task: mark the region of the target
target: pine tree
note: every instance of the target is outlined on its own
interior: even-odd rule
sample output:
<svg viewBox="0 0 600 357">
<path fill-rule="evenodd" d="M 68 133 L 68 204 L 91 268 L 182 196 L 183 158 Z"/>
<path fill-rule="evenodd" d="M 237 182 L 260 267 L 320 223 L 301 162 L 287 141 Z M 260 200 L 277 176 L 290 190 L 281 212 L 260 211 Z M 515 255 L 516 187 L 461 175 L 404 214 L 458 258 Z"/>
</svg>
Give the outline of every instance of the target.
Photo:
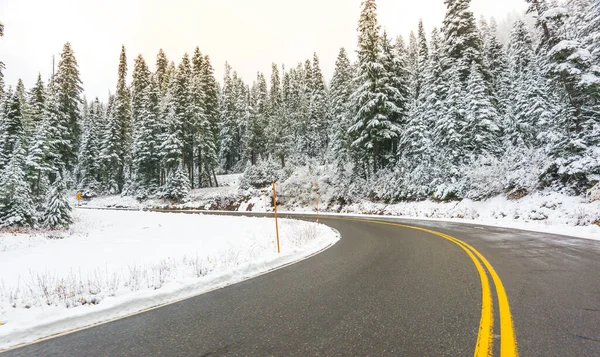
<svg viewBox="0 0 600 357">
<path fill-rule="evenodd" d="M 161 48 L 157 54 L 156 65 L 156 73 L 157 79 L 161 93 L 165 93 L 167 89 L 169 80 L 167 71 L 168 73 L 169 62 L 164 52 Z"/>
<path fill-rule="evenodd" d="M 197 74 L 193 75 L 191 93 L 191 118 L 194 129 L 194 147 L 196 159 L 194 163 L 198 168 L 198 181 L 200 186 L 213 186 L 214 170 L 218 163 L 218 152 L 217 141 L 214 135 L 214 129 L 209 117 L 206 113 L 207 106 L 205 100 L 207 98 L 203 89 L 204 84 L 203 77 L 203 71 L 197 72 Z M 194 187 L 194 175 L 192 175 L 192 187 Z"/>
<path fill-rule="evenodd" d="M 177 168 L 169 173 L 165 186 L 161 190 L 161 197 L 167 199 L 177 202 L 181 202 L 189 196 L 190 186 L 191 188 L 189 178 L 186 171 L 181 164 Z"/>
<path fill-rule="evenodd" d="M 25 169 L 25 150 L 21 144 L 20 137 L 15 143 L 9 158 L 8 164 L 0 171 L 0 227 L 6 227 L 17 226 L 19 227 L 34 226 L 36 221 L 35 216 L 35 207 L 33 202 L 29 184 L 27 181 Z"/>
<path fill-rule="evenodd" d="M 194 179 L 194 171 L 193 167 L 195 159 L 194 155 L 195 141 L 198 129 L 194 114 L 199 115 L 204 115 L 201 102 L 201 93 L 197 93 L 199 96 L 193 109 L 192 93 L 192 69 L 188 54 L 186 53 L 179 64 L 174 77 L 170 84 L 169 91 L 171 102 L 168 104 L 173 107 L 174 112 L 177 121 L 181 127 L 178 129 L 181 135 L 180 139 L 183 145 L 181 158 L 185 169 L 193 182 Z M 197 114 L 199 110 L 202 114 Z M 196 113 L 192 112 L 195 108 Z"/>
<path fill-rule="evenodd" d="M 139 94 L 140 107 L 139 116 L 136 122 L 138 126 L 136 130 L 133 145 L 133 170 L 135 174 L 136 183 L 138 187 L 138 196 L 143 197 L 155 192 L 160 185 L 160 156 L 159 149 L 161 145 L 161 130 L 159 121 L 160 109 L 160 89 L 157 75 L 151 74 L 148 79 L 148 83 Z"/>
<path fill-rule="evenodd" d="M 79 107 L 82 102 L 81 94 L 83 90 L 78 67 L 73 51 L 69 42 L 64 45 L 54 81 L 54 85 L 57 95 L 58 100 L 61 126 L 67 130 L 62 134 L 65 140 L 60 140 L 59 151 L 61 155 L 61 160 L 65 165 L 68 170 L 72 170 L 75 166 L 81 134 L 81 115 Z"/>
<path fill-rule="evenodd" d="M 505 51 L 497 36 L 497 22 L 492 17 L 488 30 L 484 35 L 485 63 L 489 74 L 488 87 L 491 92 L 491 98 L 500 115 L 505 115 L 507 108 L 507 101 L 510 91 L 510 78 L 508 77 L 509 69 L 509 62 Z"/>
<path fill-rule="evenodd" d="M 288 109 L 284 103 L 283 89 L 281 83 L 278 66 L 273 62 L 272 67 L 271 81 L 269 97 L 269 125 L 267 129 L 269 141 L 270 151 L 273 155 L 279 159 L 281 167 L 285 167 L 287 157 L 288 157 L 292 140 L 292 136 L 290 119 Z M 287 77 L 286 92 L 289 96 L 289 74 Z"/>
<path fill-rule="evenodd" d="M 9 87 L 2 110 L 3 112 L 2 122 L 0 122 L 0 170 L 7 165 L 14 150 L 17 142 L 23 142 L 25 138 L 25 130 L 22 122 L 23 118 L 22 114 L 21 101 L 17 92 L 13 92 Z"/>
<path fill-rule="evenodd" d="M 198 77 L 202 75 L 202 72 L 204 64 L 204 57 L 199 48 L 200 47 L 196 47 L 193 54 L 191 61 L 192 71 L 194 77 Z"/>
<path fill-rule="evenodd" d="M 67 197 L 65 184 L 61 176 L 58 174 L 58 179 L 52 186 L 47 196 L 46 203 L 46 208 L 42 215 L 42 219 L 44 227 L 52 229 L 64 228 L 68 228 L 69 225 L 73 223 L 71 216 L 72 209 L 68 201 Z"/>
<path fill-rule="evenodd" d="M 219 162 L 219 149 L 220 117 L 219 89 L 210 60 L 209 56 L 203 56 L 198 47 L 197 47 L 192 58 L 192 83 L 193 109 L 195 118 L 196 144 L 194 149 L 196 154 L 196 160 L 195 164 L 198 170 L 199 185 L 203 186 L 217 186 L 215 170 Z M 191 184 L 194 185 L 194 179 Z"/>
<path fill-rule="evenodd" d="M 596 1 L 592 3 L 586 11 L 587 15 L 585 19 L 582 32 L 584 37 L 583 40 L 584 45 L 591 55 L 596 65 L 600 67 L 600 2 Z"/>
<path fill-rule="evenodd" d="M 382 53 L 381 62 L 385 73 L 384 78 L 388 100 L 394 105 L 389 108 L 388 118 L 392 122 L 399 126 L 401 131 L 406 124 L 410 100 L 410 92 L 409 83 L 410 73 L 407 68 L 406 60 L 398 50 L 398 47 L 392 45 L 391 40 L 384 31 L 382 39 Z M 387 160 L 391 162 L 394 161 L 398 152 L 399 141 L 389 141 L 390 146 L 385 148 L 389 156 Z"/>
<path fill-rule="evenodd" d="M 249 160 L 252 165 L 256 165 L 260 156 L 265 154 L 266 148 L 266 129 L 269 109 L 268 94 L 266 80 L 263 74 L 259 72 L 257 78 L 252 87 L 250 95 L 251 101 L 251 106 L 247 129 L 244 141 L 246 152 L 245 157 Z"/>
<path fill-rule="evenodd" d="M 450 165 L 456 167 L 463 163 L 465 151 L 465 139 L 463 134 L 466 128 L 466 109 L 467 103 L 465 103 L 466 91 L 460 79 L 460 73 L 458 68 L 451 68 L 443 73 L 444 89 L 445 94 L 442 104 L 442 110 L 436 121 L 433 125 L 432 140 L 433 145 L 440 151 L 444 153 L 443 156 Z"/>
<path fill-rule="evenodd" d="M 590 30 L 584 22 L 587 16 L 580 13 L 591 7 L 586 1 L 573 0 L 566 3 L 567 7 L 549 7 L 541 16 L 544 20 L 542 52 L 548 48 L 545 70 L 552 80 L 555 87 L 562 96 L 562 100 L 570 105 L 570 113 L 563 118 L 561 125 L 565 130 L 563 139 L 556 142 L 552 154 L 555 160 L 546 172 L 552 182 L 559 182 L 579 193 L 583 192 L 595 182 L 595 178 L 600 172 L 600 164 L 595 153 L 600 143 L 598 135 L 600 104 L 600 71 L 590 51 L 585 47 L 586 35 Z"/>
<path fill-rule="evenodd" d="M 328 139 L 327 132 L 329 127 L 326 114 L 327 110 L 326 96 L 327 94 L 323 76 L 320 67 L 319 59 L 316 53 L 314 53 L 309 75 L 310 77 L 310 92 L 308 120 L 308 134 L 309 136 L 307 153 L 309 157 L 314 158 L 323 159 L 325 153 L 323 149 L 328 147 Z"/>
<path fill-rule="evenodd" d="M 511 32 L 510 42 L 508 47 L 508 51 L 510 64 L 510 71 L 513 76 L 512 80 L 515 80 L 526 71 L 529 65 L 534 58 L 534 54 L 532 40 L 524 22 L 520 20 L 515 23 Z"/>
<path fill-rule="evenodd" d="M 252 103 L 251 92 L 249 86 L 244 83 L 241 77 L 238 76 L 235 71 L 232 78 L 234 85 L 234 91 L 233 95 L 234 101 L 234 118 L 236 129 L 235 141 L 236 155 L 236 164 L 235 171 L 240 173 L 245 166 L 246 162 L 243 157 L 244 153 L 247 152 L 247 144 L 245 141 L 249 127 L 250 117 L 251 119 Z"/>
<path fill-rule="evenodd" d="M 423 75 L 427 63 L 429 52 L 424 26 L 422 20 L 419 20 L 418 29 L 418 44 L 417 42 L 418 50 L 415 71 L 414 75 L 415 79 L 414 98 L 421 102 L 423 101 L 423 96 L 422 89 L 424 80 Z"/>
<path fill-rule="evenodd" d="M 349 139 L 347 132 L 350 126 L 349 118 L 350 112 L 349 100 L 353 90 L 352 83 L 353 78 L 352 67 L 345 48 L 341 48 L 338 55 L 329 93 L 330 110 L 329 114 L 331 125 L 329 136 L 330 147 L 329 152 L 337 159 L 338 166 L 349 160 L 348 152 L 350 145 Z"/>
<path fill-rule="evenodd" d="M 117 135 L 117 141 L 115 145 L 116 153 L 120 158 L 116 162 L 117 166 L 113 168 L 116 172 L 115 178 L 119 193 L 123 190 L 129 172 L 126 170 L 130 167 L 131 154 L 130 150 L 131 146 L 132 136 L 131 107 L 129 90 L 126 85 L 127 67 L 127 60 L 125 48 L 122 45 L 119 62 L 117 88 L 115 93 L 115 97 L 112 110 L 112 115 L 113 119 L 112 124 L 117 126 L 114 129 Z"/>
<path fill-rule="evenodd" d="M 445 68 L 453 67 L 458 69 L 461 81 L 465 81 L 469 75 L 471 63 L 474 62 L 481 66 L 482 62 L 481 49 L 482 45 L 473 14 L 469 9 L 471 0 L 444 0 L 447 10 L 443 24 L 442 32 L 444 35 L 444 47 L 449 61 L 444 62 Z"/>
<path fill-rule="evenodd" d="M 219 156 L 222 170 L 228 173 L 234 166 L 236 162 L 236 148 L 239 135 L 239 128 L 236 119 L 236 113 L 235 82 L 231 76 L 231 67 L 226 62 L 223 89 L 221 104 L 221 122 L 219 135 L 220 139 L 220 145 Z"/>
<path fill-rule="evenodd" d="M 64 163 L 59 149 L 68 145 L 67 138 L 63 137 L 66 130 L 61 119 L 60 106 L 58 101 L 58 97 L 51 82 L 46 89 L 42 118 L 29 149 L 26 162 L 33 195 L 40 201 L 46 191 L 46 185 L 54 184 L 56 177 L 56 173 L 63 173 Z M 94 160 L 99 159 L 95 155 Z"/>
<path fill-rule="evenodd" d="M 31 117 L 34 127 L 37 127 L 41 121 L 44 109 L 45 99 L 45 86 L 40 74 L 38 72 L 38 76 L 34 87 L 30 91 L 28 95 L 28 103 L 31 110 Z"/>
<path fill-rule="evenodd" d="M 354 157 L 366 167 L 371 167 L 374 173 L 386 166 L 391 152 L 385 150 L 394 146 L 390 143 L 397 141 L 401 130 L 398 124 L 390 120 L 390 113 L 396 113 L 398 109 L 395 103 L 389 98 L 388 93 L 394 90 L 384 79 L 387 75 L 381 62 L 381 40 L 379 36 L 379 26 L 377 22 L 376 5 L 374 0 L 365 0 L 359 21 L 358 74 L 356 81 L 356 89 L 351 98 L 353 105 L 353 123 L 349 131 L 353 139 L 352 145 Z"/>
<path fill-rule="evenodd" d="M 102 177 L 103 191 L 109 194 L 116 194 L 121 192 L 122 187 L 119 186 L 119 181 L 123 179 L 119 170 L 124 164 L 124 160 L 122 152 L 121 138 L 121 124 L 115 114 L 115 95 L 110 95 L 108 104 L 104 120 L 105 124 L 102 133 L 100 157 L 102 164 Z"/>
<path fill-rule="evenodd" d="M 549 128 L 553 115 L 553 111 L 545 86 L 546 81 L 541 75 L 534 51 L 532 39 L 523 21 L 518 21 L 514 24 L 508 48 L 508 75 L 509 83 L 506 85 L 507 89 L 502 93 L 506 101 L 505 126 L 505 137 L 513 146 L 522 147 L 537 147 L 537 137 L 539 132 Z"/>
<path fill-rule="evenodd" d="M 167 130 L 163 135 L 162 143 L 160 149 L 162 160 L 162 165 L 167 172 L 167 176 L 178 167 L 182 164 L 184 145 L 182 138 L 182 126 L 174 107 L 170 107 L 166 118 Z"/>
<path fill-rule="evenodd" d="M 218 153 L 219 147 L 219 140 L 218 140 L 220 128 L 220 119 L 219 90 L 217 81 L 214 75 L 214 71 L 209 57 L 207 54 L 201 63 L 202 64 L 199 75 L 200 77 L 200 87 L 202 95 L 202 108 L 211 128 L 213 141 L 210 145 L 215 147 Z"/>
<path fill-rule="evenodd" d="M 19 78 L 16 85 L 15 89 L 15 93 L 19 101 L 21 110 L 21 121 L 26 134 L 30 134 L 34 129 L 34 125 L 31 118 L 31 111 L 28 105 L 26 94 L 26 90 L 23 81 Z M 30 136 L 26 135 L 24 139 L 26 140 Z"/>
<path fill-rule="evenodd" d="M 423 74 L 424 79 L 423 88 L 423 97 L 425 101 L 419 110 L 422 114 L 424 123 L 430 132 L 432 131 L 443 111 L 443 102 L 445 98 L 447 88 L 447 84 L 444 80 L 444 70 L 442 65 L 444 54 L 442 49 L 438 30 L 434 28 L 432 32 L 430 46 L 430 53 L 428 61 Z"/>
<path fill-rule="evenodd" d="M 412 97 L 414 100 L 418 94 L 419 90 L 419 80 L 420 74 L 418 66 L 419 66 L 419 46 L 418 41 L 413 31 L 411 31 L 409 37 L 409 41 L 407 49 L 407 61 L 409 70 L 411 75 L 410 82 L 410 86 Z"/>
<path fill-rule="evenodd" d="M 145 89 L 149 86 L 150 78 L 151 74 L 145 61 L 141 54 L 134 60 L 134 67 L 132 75 L 131 92 L 131 119 L 133 126 L 133 134 L 135 137 L 135 131 L 141 118 L 144 107 L 144 103 L 143 98 Z"/>
<path fill-rule="evenodd" d="M 0 63 L 0 105 L 4 99 L 4 77 L 3 70 L 5 69 L 5 65 L 1 60 Z M 0 22 L 0 37 L 3 37 L 4 33 L 4 24 Z"/>
<path fill-rule="evenodd" d="M 187 110 L 190 97 L 189 87 L 189 83 L 191 75 L 191 67 L 187 53 L 183 57 L 178 67 L 170 76 L 170 80 L 166 95 L 164 99 L 165 103 L 164 116 L 166 125 L 160 150 L 167 179 L 180 165 L 187 165 L 193 157 L 189 156 L 189 151 L 192 147 L 188 140 L 190 139 L 189 134 L 190 117 L 191 111 Z"/>
<path fill-rule="evenodd" d="M 295 98 L 296 114 L 293 119 L 296 142 L 296 160 L 303 161 L 310 157 L 314 157 L 311 152 L 312 145 L 311 141 L 315 137 L 313 136 L 314 129 L 311 133 L 311 119 L 310 115 L 311 101 L 313 91 L 312 76 L 312 61 L 306 60 L 303 64 L 299 63 L 296 69 L 295 84 L 295 88 L 294 92 Z"/>
<path fill-rule="evenodd" d="M 100 184 L 99 180 L 100 176 L 100 145 L 101 135 L 100 122 L 102 118 L 102 109 L 98 98 L 90 104 L 88 114 L 85 119 L 83 127 L 83 134 L 81 148 L 78 163 L 80 178 L 78 189 L 85 197 L 93 197 L 97 195 Z"/>
<path fill-rule="evenodd" d="M 481 155 L 496 155 L 501 152 L 500 145 L 498 138 L 500 130 L 498 123 L 498 115 L 495 109 L 486 93 L 486 89 L 482 74 L 477 64 L 473 62 L 466 89 L 467 94 L 466 101 L 466 113 L 467 135 L 466 141 L 467 149 L 473 156 L 473 159 Z"/>
</svg>

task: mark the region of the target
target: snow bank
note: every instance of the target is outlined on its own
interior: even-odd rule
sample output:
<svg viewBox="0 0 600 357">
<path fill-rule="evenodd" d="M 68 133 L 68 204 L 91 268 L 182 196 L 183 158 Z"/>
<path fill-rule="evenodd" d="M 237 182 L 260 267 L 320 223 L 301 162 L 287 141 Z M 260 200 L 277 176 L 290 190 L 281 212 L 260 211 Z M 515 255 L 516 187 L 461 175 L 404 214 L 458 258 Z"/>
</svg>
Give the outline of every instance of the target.
<svg viewBox="0 0 600 357">
<path fill-rule="evenodd" d="M 48 239 L 43 235 L 0 233 L 0 323 L 0 349 L 41 338 L 46 336 L 133 313 L 147 308 L 194 295 L 237 282 L 313 254 L 336 242 L 340 237 L 328 227 L 314 223 L 280 219 L 281 254 L 277 254 L 273 219 L 261 218 L 211 216 L 165 213 L 114 211 L 75 210 L 75 223 L 69 231 L 62 233 L 64 239 Z"/>
<path fill-rule="evenodd" d="M 289 178 L 277 186 L 278 203 L 280 212 L 316 212 L 316 186 L 319 191 L 320 212 L 340 213 L 350 215 L 381 215 L 420 219 L 447 220 L 468 223 L 483 224 L 551 233 L 562 234 L 583 238 L 600 239 L 600 184 L 589 191 L 587 197 L 570 196 L 550 191 L 534 192 L 519 198 L 519 191 L 507 196 L 501 195 L 483 200 L 464 199 L 460 201 L 442 202 L 432 200 L 403 202 L 390 204 L 355 198 L 348 202 L 340 203 L 336 198 L 339 193 L 330 169 L 325 166 L 297 167 Z M 251 189 L 242 191 L 231 185 L 227 191 L 217 192 L 212 189 L 197 189 L 194 200 L 181 205 L 175 205 L 174 208 L 196 208 L 209 210 L 250 211 L 257 212 L 272 211 L 272 200 L 270 188 L 263 190 Z M 94 199 L 86 204 L 103 207 L 106 202 L 132 208 L 155 208 L 172 207 L 166 202 L 149 201 L 130 204 L 127 198 L 112 197 Z M 483 192 L 485 181 L 490 181 L 488 176 L 484 175 L 478 179 L 474 173 L 470 181 L 479 180 Z M 520 171 L 513 175 L 527 181 L 527 172 Z"/>
<path fill-rule="evenodd" d="M 335 212 L 347 215 L 356 215 L 393 216 L 410 219 L 423 219 L 462 222 L 463 223 L 479 224 L 566 235 L 583 238 L 600 240 L 600 201 L 590 202 L 584 198 L 563 195 L 556 193 L 535 193 L 516 200 L 510 200 L 502 196 L 480 201 L 465 200 L 452 202 L 437 202 L 429 200 L 416 202 L 406 202 L 393 204 L 375 203 L 368 201 L 362 201 L 338 207 L 333 207 Z M 289 207 L 292 212 L 313 211 L 313 208 Z"/>
</svg>

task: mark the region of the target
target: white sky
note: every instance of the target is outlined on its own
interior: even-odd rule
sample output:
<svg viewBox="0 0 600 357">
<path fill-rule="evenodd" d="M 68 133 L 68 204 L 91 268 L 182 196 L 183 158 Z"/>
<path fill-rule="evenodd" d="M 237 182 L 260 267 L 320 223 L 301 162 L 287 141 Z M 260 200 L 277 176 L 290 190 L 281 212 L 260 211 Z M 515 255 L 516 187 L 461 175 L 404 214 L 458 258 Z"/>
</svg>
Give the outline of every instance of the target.
<svg viewBox="0 0 600 357">
<path fill-rule="evenodd" d="M 178 63 L 185 52 L 192 53 L 196 45 L 205 54 L 209 54 L 220 81 L 226 60 L 250 83 L 260 69 L 269 76 L 272 61 L 290 67 L 318 52 L 323 72 L 328 80 L 331 76 L 338 50 L 343 46 L 354 56 L 357 35 L 356 30 L 361 0 L 81 0 L 0 0 L 0 19 L 5 25 L 5 36 L 0 39 L 0 60 L 6 64 L 5 84 L 15 85 L 18 78 L 23 78 L 27 89 L 34 83 L 39 71 L 46 82 L 51 72 L 52 54 L 58 55 L 64 43 L 70 41 L 74 49 L 88 99 L 98 96 L 105 101 L 109 89 L 114 91 L 120 47 L 123 43 L 127 50 L 129 70 L 133 68 L 133 60 L 140 52 L 153 69 L 158 48 L 163 48 L 169 59 Z M 379 22 L 393 35 L 401 34 L 407 38 L 411 30 L 416 31 L 418 20 L 422 18 L 428 31 L 435 26 L 440 28 L 445 11 L 443 0 L 378 0 Z M 472 0 L 472 8 L 477 18 L 494 16 L 499 22 L 506 18 L 508 13 L 525 10 L 525 0 Z"/>
</svg>

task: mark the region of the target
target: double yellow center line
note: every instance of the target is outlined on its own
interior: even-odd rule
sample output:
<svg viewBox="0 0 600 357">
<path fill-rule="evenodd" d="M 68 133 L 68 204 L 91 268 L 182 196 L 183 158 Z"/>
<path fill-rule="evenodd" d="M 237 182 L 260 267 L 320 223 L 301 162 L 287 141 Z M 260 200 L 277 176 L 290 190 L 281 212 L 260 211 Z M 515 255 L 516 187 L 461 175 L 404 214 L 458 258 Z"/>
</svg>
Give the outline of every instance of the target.
<svg viewBox="0 0 600 357">
<path fill-rule="evenodd" d="M 480 276 L 482 291 L 482 309 L 477 342 L 474 354 L 475 357 L 485 357 L 492 356 L 493 352 L 493 300 L 489 281 L 485 268 L 488 271 L 493 281 L 498 299 L 500 319 L 500 357 L 518 357 L 518 353 L 517 346 L 509 304 L 505 289 L 498 275 L 488 261 L 478 251 L 468 244 L 458 239 L 443 233 L 419 227 L 390 222 L 349 218 L 327 217 L 333 219 L 346 220 L 387 225 L 418 230 L 436 235 L 454 243 L 459 246 L 466 252 L 473 262 Z"/>
</svg>

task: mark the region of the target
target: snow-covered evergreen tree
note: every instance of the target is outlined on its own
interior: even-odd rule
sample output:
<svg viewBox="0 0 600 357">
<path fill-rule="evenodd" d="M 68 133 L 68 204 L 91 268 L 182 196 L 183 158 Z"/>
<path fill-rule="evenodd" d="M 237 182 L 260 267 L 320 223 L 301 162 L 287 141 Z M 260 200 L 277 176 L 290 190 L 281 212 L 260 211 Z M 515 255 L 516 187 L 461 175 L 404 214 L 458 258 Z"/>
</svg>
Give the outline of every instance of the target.
<svg viewBox="0 0 600 357">
<path fill-rule="evenodd" d="M 382 45 L 381 63 L 385 74 L 382 81 L 385 85 L 385 92 L 389 101 L 393 105 L 388 108 L 388 120 L 397 125 L 402 130 L 405 128 L 408 117 L 409 106 L 411 95 L 409 86 L 410 74 L 408 70 L 406 60 L 399 51 L 398 47 L 393 45 L 385 30 L 381 39 Z M 401 136 L 396 140 L 390 140 L 385 148 L 389 155 L 386 161 L 393 163 L 395 160 L 399 150 L 398 145 L 401 140 Z"/>
<path fill-rule="evenodd" d="M 40 74 L 39 73 L 35 84 L 29 92 L 28 95 L 28 103 L 31 110 L 31 115 L 32 123 L 34 128 L 38 126 L 42 119 L 44 109 L 45 99 L 45 86 Z"/>
<path fill-rule="evenodd" d="M 470 4 L 471 0 L 444 0 L 447 10 L 443 24 L 442 32 L 444 35 L 444 48 L 446 52 L 447 58 L 444 64 L 446 68 L 452 67 L 453 70 L 458 70 L 461 80 L 465 82 L 468 78 L 472 62 L 482 65 L 483 58 L 481 54 L 481 49 L 482 45 L 476 25 L 474 16 L 470 9 Z"/>
<path fill-rule="evenodd" d="M 231 76 L 231 68 L 226 62 L 223 89 L 221 104 L 221 122 L 219 135 L 220 139 L 220 148 L 219 153 L 221 168 L 227 173 L 233 168 L 236 162 L 237 146 L 239 135 L 239 129 L 236 121 L 235 96 L 235 83 Z"/>
<path fill-rule="evenodd" d="M 191 187 L 188 175 L 183 167 L 183 165 L 179 165 L 176 169 L 170 171 L 167 177 L 166 183 L 161 189 L 159 197 L 171 200 L 177 202 L 181 202 L 189 196 L 189 192 Z"/>
<path fill-rule="evenodd" d="M 5 65 L 4 62 L 0 61 L 0 105 L 4 99 L 4 75 L 3 70 L 5 69 Z M 4 25 L 1 21 L 0 24 L 0 37 L 3 37 L 4 33 Z"/>
<path fill-rule="evenodd" d="M 484 47 L 484 64 L 487 69 L 489 76 L 487 85 L 490 92 L 491 99 L 498 111 L 500 115 L 505 115 L 508 104 L 508 97 L 510 93 L 509 62 L 504 47 L 498 38 L 497 29 L 497 24 L 494 18 L 492 18 L 483 39 Z"/>
<path fill-rule="evenodd" d="M 138 195 L 142 196 L 154 193 L 160 185 L 160 165 L 161 157 L 159 151 L 161 144 L 161 129 L 159 121 L 160 109 L 160 89 L 157 75 L 151 74 L 148 79 L 148 84 L 139 94 L 140 107 L 139 111 L 139 115 L 136 120 L 137 126 L 133 143 L 133 169 L 138 190 Z"/>
<path fill-rule="evenodd" d="M 35 211 L 35 207 L 26 175 L 25 158 L 26 153 L 21 143 L 21 139 L 17 138 L 13 145 L 13 149 L 10 154 L 8 162 L 0 171 L 0 227 L 6 227 L 17 226 L 19 227 L 34 226 L 36 222 Z"/>
<path fill-rule="evenodd" d="M 309 138 L 306 153 L 309 158 L 315 158 L 322 160 L 326 152 L 322 149 L 328 147 L 328 138 L 327 133 L 329 125 L 327 121 L 327 107 L 326 98 L 327 94 L 324 79 L 321 71 L 319 59 L 316 53 L 314 53 L 312 62 L 310 68 L 310 73 L 306 73 L 310 78 L 309 82 L 310 84 L 310 95 L 308 107 L 308 123 L 307 134 Z"/>
<path fill-rule="evenodd" d="M 17 142 L 23 142 L 25 138 L 25 130 L 22 122 L 23 118 L 21 105 L 21 101 L 17 92 L 13 92 L 11 88 L 8 89 L 2 110 L 3 113 L 0 124 L 0 170 L 6 166 L 9 162 Z"/>
<path fill-rule="evenodd" d="M 273 62 L 272 69 L 269 99 L 269 123 L 267 129 L 270 151 L 279 161 L 282 168 L 286 165 L 286 160 L 290 153 L 292 140 L 292 130 L 289 113 L 289 109 L 284 103 L 284 96 L 278 66 Z M 289 75 L 284 75 L 285 84 L 285 91 L 289 96 L 289 91 L 290 79 Z"/>
<path fill-rule="evenodd" d="M 71 215 L 72 209 L 68 201 L 65 184 L 61 176 L 57 173 L 58 179 L 54 183 L 48 193 L 45 206 L 46 207 L 41 218 L 44 227 L 52 229 L 66 228 L 73 223 Z"/>
<path fill-rule="evenodd" d="M 101 185 L 99 181 L 100 177 L 100 152 L 101 134 L 100 122 L 102 119 L 102 107 L 97 97 L 89 106 L 88 114 L 86 116 L 83 125 L 83 133 L 80 153 L 79 155 L 78 166 L 80 178 L 78 186 L 78 190 L 82 193 L 84 197 L 93 197 L 97 195 Z"/>
<path fill-rule="evenodd" d="M 111 161 L 116 165 L 110 169 L 115 171 L 114 178 L 120 193 L 123 189 L 129 172 L 128 169 L 130 165 L 131 155 L 130 151 L 132 135 L 131 109 L 130 94 L 126 83 L 127 71 L 127 60 L 125 47 L 122 45 L 119 61 L 117 87 L 111 112 L 111 119 L 110 124 L 115 127 L 110 128 L 116 135 L 116 142 L 112 145 L 115 149 L 114 155 L 118 156 L 118 159 Z"/>
<path fill-rule="evenodd" d="M 468 103 L 465 102 L 466 96 L 466 91 L 460 79 L 459 67 L 446 70 L 443 75 L 446 85 L 441 114 L 437 117 L 433 127 L 432 138 L 433 145 L 440 151 L 444 153 L 445 158 L 452 166 L 456 167 L 464 162 L 465 156 L 465 138 L 464 134 L 467 126 L 467 114 L 466 110 Z"/>
<path fill-rule="evenodd" d="M 418 30 L 418 36 L 417 43 L 418 49 L 416 61 L 414 71 L 414 91 L 413 95 L 415 99 L 419 101 L 420 104 L 423 100 L 423 96 L 422 89 L 424 80 L 423 75 L 428 60 L 429 52 L 426 35 L 424 28 L 423 21 L 419 19 Z"/>
<path fill-rule="evenodd" d="M 353 75 L 352 66 L 348 57 L 345 49 L 341 47 L 336 61 L 334 73 L 331 82 L 329 94 L 329 101 L 330 105 L 329 120 L 331 123 L 329 135 L 329 139 L 330 147 L 329 152 L 337 159 L 338 165 L 343 165 L 349 158 L 350 140 L 347 133 L 351 124 L 350 120 L 350 97 L 353 91 L 352 82 L 353 84 Z"/>
<path fill-rule="evenodd" d="M 205 135 L 206 139 L 212 141 L 207 143 L 213 148 L 214 145 L 217 155 L 219 151 L 219 146 L 220 118 L 221 120 L 219 97 L 219 90 L 217 81 L 214 75 L 214 70 L 208 55 L 206 55 L 201 63 L 201 66 L 199 74 L 200 82 L 200 90 L 202 94 L 202 108 L 210 126 L 212 133 L 210 138 Z M 214 176 L 218 160 L 214 163 L 211 153 L 210 168 Z M 217 185 L 216 181 L 214 184 Z"/>
<path fill-rule="evenodd" d="M 466 148 L 472 156 L 472 160 L 481 155 L 487 156 L 492 155 L 499 155 L 502 151 L 500 144 L 499 137 L 500 131 L 498 114 L 489 97 L 486 93 L 486 88 L 483 76 L 477 63 L 473 62 L 466 89 L 467 95 L 465 99 L 466 103 Z"/>
<path fill-rule="evenodd" d="M 265 75 L 259 72 L 256 80 L 251 88 L 250 97 L 251 103 L 250 116 L 248 121 L 247 128 L 244 138 L 244 142 L 246 151 L 245 156 L 252 165 L 256 165 L 260 156 L 265 154 L 267 139 L 266 132 L 269 109 L 268 93 Z"/>
<path fill-rule="evenodd" d="M 364 0 L 359 22 L 358 71 L 355 84 L 357 89 L 352 95 L 353 116 L 352 125 L 349 130 L 353 141 L 352 146 L 353 155 L 363 167 L 376 172 L 387 165 L 390 154 L 390 149 L 394 148 L 393 142 L 397 142 L 401 129 L 398 123 L 393 121 L 389 114 L 400 111 L 389 96 L 390 93 L 398 89 L 393 88 L 390 83 L 385 81 L 387 74 L 381 62 L 381 41 L 376 11 L 377 7 L 374 0 Z"/>
<path fill-rule="evenodd" d="M 81 95 L 83 91 L 82 84 L 79 75 L 78 65 L 73 51 L 68 41 L 63 48 L 54 81 L 54 86 L 56 93 L 59 106 L 59 118 L 61 125 L 66 131 L 62 133 L 64 140 L 60 140 L 59 149 L 61 156 L 61 160 L 67 169 L 72 170 L 75 166 L 81 135 L 80 121 L 81 121 L 80 105 L 82 101 Z"/>
<path fill-rule="evenodd" d="M 168 86 L 169 77 L 168 79 L 168 73 L 169 62 L 162 47 L 157 55 L 156 62 L 156 74 L 159 88 L 163 95 L 166 91 Z"/>
</svg>

